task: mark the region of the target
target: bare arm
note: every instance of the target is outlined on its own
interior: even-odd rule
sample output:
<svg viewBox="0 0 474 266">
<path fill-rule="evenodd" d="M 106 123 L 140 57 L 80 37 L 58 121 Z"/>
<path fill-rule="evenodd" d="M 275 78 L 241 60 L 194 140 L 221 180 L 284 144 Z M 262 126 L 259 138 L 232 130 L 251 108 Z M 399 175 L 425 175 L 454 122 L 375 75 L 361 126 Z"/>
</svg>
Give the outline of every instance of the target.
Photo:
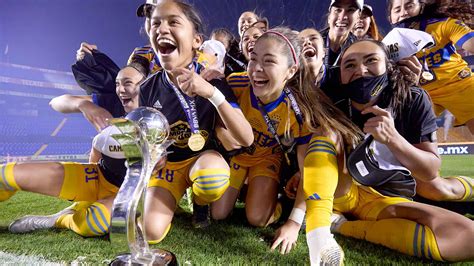
<svg viewBox="0 0 474 266">
<path fill-rule="evenodd" d="M 193 71 L 183 68 L 173 70 L 173 75 L 175 75 L 178 85 L 184 93 L 192 97 L 197 95 L 209 99 L 215 105 L 224 126 L 235 140 L 242 146 L 248 147 L 253 143 L 254 139 L 252 128 L 240 109 L 232 107 L 219 90 Z M 219 97 L 224 97 L 223 101 L 219 101 L 217 105 L 212 100 L 216 98 L 223 99 Z"/>
<path fill-rule="evenodd" d="M 441 160 L 437 152 L 437 143 L 425 142 L 413 145 L 408 142 L 404 137 L 399 134 L 395 127 L 393 118 L 389 112 L 380 108 L 377 106 L 371 106 L 362 111 L 363 114 L 372 113 L 376 116 L 368 120 L 364 126 L 363 132 L 372 134 L 375 140 L 386 145 L 403 166 L 407 168 L 412 172 L 413 176 L 425 180 L 430 180 L 437 176 L 441 164 Z"/>
<path fill-rule="evenodd" d="M 94 104 L 91 96 L 73 95 L 67 94 L 53 98 L 50 102 L 50 106 L 55 110 L 62 113 L 76 113 L 81 112 L 85 117 L 96 129 L 98 131 L 108 126 L 108 119 L 112 118 L 112 115 L 105 109 Z"/>
<path fill-rule="evenodd" d="M 89 159 L 89 163 L 98 163 L 98 161 L 102 158 L 102 154 L 99 151 L 92 147 Z"/>
<path fill-rule="evenodd" d="M 474 38 L 470 38 L 469 40 L 465 42 L 462 46 L 462 48 L 472 54 L 474 54 Z"/>
</svg>

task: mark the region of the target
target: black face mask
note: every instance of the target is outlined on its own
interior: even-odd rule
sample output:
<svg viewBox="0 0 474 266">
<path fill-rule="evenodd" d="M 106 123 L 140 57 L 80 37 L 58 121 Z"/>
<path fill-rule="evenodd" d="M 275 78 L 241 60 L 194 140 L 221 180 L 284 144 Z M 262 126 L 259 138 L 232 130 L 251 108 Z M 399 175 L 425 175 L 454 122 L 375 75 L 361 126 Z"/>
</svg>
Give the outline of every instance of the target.
<svg viewBox="0 0 474 266">
<path fill-rule="evenodd" d="M 355 80 L 347 84 L 343 85 L 344 90 L 348 98 L 357 103 L 361 104 L 365 104 L 369 102 L 373 99 L 380 95 L 383 90 L 387 87 L 389 83 L 387 73 L 374 77 L 362 77 Z"/>
</svg>

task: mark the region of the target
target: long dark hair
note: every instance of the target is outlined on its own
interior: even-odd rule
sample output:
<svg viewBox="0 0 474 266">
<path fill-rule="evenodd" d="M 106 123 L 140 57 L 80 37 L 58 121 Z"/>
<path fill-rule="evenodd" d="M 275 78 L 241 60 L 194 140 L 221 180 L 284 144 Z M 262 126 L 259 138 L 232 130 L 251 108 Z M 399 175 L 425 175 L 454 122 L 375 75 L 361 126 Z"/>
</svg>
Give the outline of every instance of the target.
<svg viewBox="0 0 474 266">
<path fill-rule="evenodd" d="M 389 80 L 389 88 L 385 89 L 382 96 L 389 104 L 393 111 L 395 116 L 401 115 L 404 106 L 411 101 L 411 97 L 410 88 L 414 85 L 413 81 L 407 80 L 396 63 L 389 59 L 389 51 L 385 44 L 380 41 L 369 39 L 364 40 L 359 40 L 348 46 L 341 54 L 341 59 L 343 58 L 347 50 L 353 45 L 360 42 L 371 42 L 375 44 L 381 48 L 384 52 L 385 56 L 386 67 Z"/>
<path fill-rule="evenodd" d="M 435 0 L 427 2 L 426 0 L 419 0 L 419 3 L 422 5 L 420 14 L 430 18 L 444 18 L 449 17 L 455 19 L 461 20 L 472 28 L 473 24 L 472 18 L 474 14 L 474 10 L 470 2 L 453 1 L 439 0 Z M 390 14 L 393 4 L 393 0 L 387 0 L 387 12 L 389 21 L 391 22 Z"/>
</svg>

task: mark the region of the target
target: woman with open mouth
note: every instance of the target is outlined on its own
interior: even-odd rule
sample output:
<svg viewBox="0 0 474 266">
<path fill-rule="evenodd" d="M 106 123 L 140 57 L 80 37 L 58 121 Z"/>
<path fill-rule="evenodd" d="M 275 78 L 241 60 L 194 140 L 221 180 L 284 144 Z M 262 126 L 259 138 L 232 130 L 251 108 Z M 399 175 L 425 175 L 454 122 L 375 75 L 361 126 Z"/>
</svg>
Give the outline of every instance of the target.
<svg viewBox="0 0 474 266">
<path fill-rule="evenodd" d="M 163 69 L 142 83 L 140 94 L 140 105 L 160 108 L 170 124 L 171 138 L 176 142 L 168 149 L 173 152 L 168 155 L 166 165 L 151 178 L 146 195 L 144 221 L 147 229 L 146 234 L 151 243 L 158 243 L 165 237 L 170 228 L 175 209 L 187 187 L 192 186 L 196 208 L 207 208 L 207 205 L 219 199 L 229 185 L 229 166 L 222 156 L 216 150 L 215 144 L 211 141 L 215 136 L 214 131 L 216 127 L 225 127 L 229 135 L 240 145 L 244 147 L 250 146 L 253 141 L 252 129 L 242 113 L 232 92 L 225 82 L 215 79 L 208 82 L 198 75 L 202 67 L 194 60 L 196 52 L 203 42 L 203 28 L 201 19 L 193 7 L 180 1 L 161 1 L 155 8 L 151 17 L 150 42 L 159 59 Z"/>
</svg>

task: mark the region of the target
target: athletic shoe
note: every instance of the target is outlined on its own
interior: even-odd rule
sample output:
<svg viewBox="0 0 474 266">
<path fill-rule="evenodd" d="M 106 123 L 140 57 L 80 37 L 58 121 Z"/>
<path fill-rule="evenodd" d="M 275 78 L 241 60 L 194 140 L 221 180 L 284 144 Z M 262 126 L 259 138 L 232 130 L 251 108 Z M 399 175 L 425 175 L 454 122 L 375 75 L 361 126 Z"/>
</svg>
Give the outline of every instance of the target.
<svg viewBox="0 0 474 266">
<path fill-rule="evenodd" d="M 344 258 L 344 253 L 342 249 L 338 244 L 331 233 L 328 225 L 324 227 L 319 227 L 311 231 L 306 233 L 306 238 L 309 250 L 310 260 L 311 265 L 342 265 Z"/>
<path fill-rule="evenodd" d="M 202 206 L 195 203 L 193 203 L 193 209 L 192 224 L 194 228 L 205 228 L 209 226 L 211 222 L 210 220 L 209 209 L 209 205 L 204 205 Z"/>
<path fill-rule="evenodd" d="M 320 254 L 320 265 L 328 266 L 343 265 L 344 257 L 344 253 L 342 249 L 333 238 L 332 241 L 330 241 L 321 249 Z"/>
<path fill-rule="evenodd" d="M 336 233 L 340 232 L 338 231 L 340 227 L 343 223 L 347 222 L 347 220 L 344 216 L 343 214 L 337 212 L 333 212 L 330 217 L 331 223 L 330 229 L 332 233 Z"/>
<path fill-rule="evenodd" d="M 11 233 L 26 233 L 42 229 L 46 229 L 53 228 L 55 224 L 59 217 L 66 214 L 71 214 L 75 212 L 73 208 L 77 205 L 73 203 L 73 205 L 55 214 L 47 216 L 25 216 L 12 222 L 8 228 Z"/>
</svg>

